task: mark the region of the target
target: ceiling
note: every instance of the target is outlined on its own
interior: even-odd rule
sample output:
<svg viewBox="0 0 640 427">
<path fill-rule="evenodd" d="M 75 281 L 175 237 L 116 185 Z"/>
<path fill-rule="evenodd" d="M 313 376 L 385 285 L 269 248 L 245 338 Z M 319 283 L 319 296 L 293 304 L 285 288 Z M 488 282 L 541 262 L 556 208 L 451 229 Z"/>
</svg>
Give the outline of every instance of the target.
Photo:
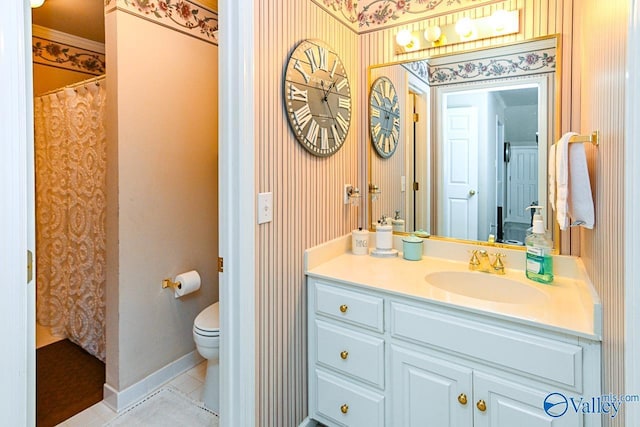
<svg viewBox="0 0 640 427">
<path fill-rule="evenodd" d="M 43 6 L 32 10 L 32 18 L 33 24 L 70 34 L 83 38 L 103 43 L 105 39 L 104 6 L 104 0 L 46 0 Z"/>
</svg>

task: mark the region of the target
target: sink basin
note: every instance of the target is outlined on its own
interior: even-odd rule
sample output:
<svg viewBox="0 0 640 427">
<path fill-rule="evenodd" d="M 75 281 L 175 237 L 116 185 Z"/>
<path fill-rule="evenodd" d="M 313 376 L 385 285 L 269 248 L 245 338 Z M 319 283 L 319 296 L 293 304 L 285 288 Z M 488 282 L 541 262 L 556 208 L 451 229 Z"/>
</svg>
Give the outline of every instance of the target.
<svg viewBox="0 0 640 427">
<path fill-rule="evenodd" d="M 476 272 L 454 271 L 445 271 L 428 274 L 425 279 L 429 284 L 446 292 L 452 293 L 472 298 L 502 303 L 519 304 L 543 304 L 547 302 L 547 295 L 542 291 L 536 288 L 532 285 L 486 273 Z"/>
</svg>

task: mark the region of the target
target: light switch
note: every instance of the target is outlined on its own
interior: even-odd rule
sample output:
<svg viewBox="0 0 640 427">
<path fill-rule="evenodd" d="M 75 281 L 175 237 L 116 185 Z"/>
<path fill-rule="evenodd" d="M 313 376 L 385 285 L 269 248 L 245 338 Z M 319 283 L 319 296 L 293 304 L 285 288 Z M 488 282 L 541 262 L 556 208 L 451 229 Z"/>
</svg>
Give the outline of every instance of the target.
<svg viewBox="0 0 640 427">
<path fill-rule="evenodd" d="M 261 224 L 273 221 L 273 196 L 271 191 L 266 193 L 258 193 L 258 210 L 257 214 L 258 220 L 258 224 Z"/>
</svg>

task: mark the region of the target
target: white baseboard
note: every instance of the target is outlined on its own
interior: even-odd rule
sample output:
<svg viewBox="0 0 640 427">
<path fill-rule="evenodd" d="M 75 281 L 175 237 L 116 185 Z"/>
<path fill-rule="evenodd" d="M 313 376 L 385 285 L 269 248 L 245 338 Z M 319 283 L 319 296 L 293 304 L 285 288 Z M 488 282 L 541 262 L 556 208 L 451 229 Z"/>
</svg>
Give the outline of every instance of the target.
<svg viewBox="0 0 640 427">
<path fill-rule="evenodd" d="M 103 399 L 104 403 L 116 412 L 120 412 L 124 409 L 141 400 L 157 388 L 200 363 L 204 360 L 196 350 L 195 350 L 182 357 L 147 376 L 147 377 L 121 391 L 117 390 L 108 384 L 104 384 L 103 391 Z"/>
<path fill-rule="evenodd" d="M 319 425 L 315 422 L 315 421 L 308 417 L 306 417 L 299 425 L 298 427 L 315 427 Z"/>
</svg>

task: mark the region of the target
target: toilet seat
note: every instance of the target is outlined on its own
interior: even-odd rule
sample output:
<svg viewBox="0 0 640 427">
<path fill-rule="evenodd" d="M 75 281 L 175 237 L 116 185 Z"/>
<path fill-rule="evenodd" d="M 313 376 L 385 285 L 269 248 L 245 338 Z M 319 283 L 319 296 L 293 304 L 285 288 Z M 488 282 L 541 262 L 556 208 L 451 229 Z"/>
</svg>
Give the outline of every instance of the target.
<svg viewBox="0 0 640 427">
<path fill-rule="evenodd" d="M 217 302 L 205 308 L 196 318 L 195 317 L 193 331 L 194 333 L 204 337 L 219 337 L 219 303 Z"/>
</svg>

